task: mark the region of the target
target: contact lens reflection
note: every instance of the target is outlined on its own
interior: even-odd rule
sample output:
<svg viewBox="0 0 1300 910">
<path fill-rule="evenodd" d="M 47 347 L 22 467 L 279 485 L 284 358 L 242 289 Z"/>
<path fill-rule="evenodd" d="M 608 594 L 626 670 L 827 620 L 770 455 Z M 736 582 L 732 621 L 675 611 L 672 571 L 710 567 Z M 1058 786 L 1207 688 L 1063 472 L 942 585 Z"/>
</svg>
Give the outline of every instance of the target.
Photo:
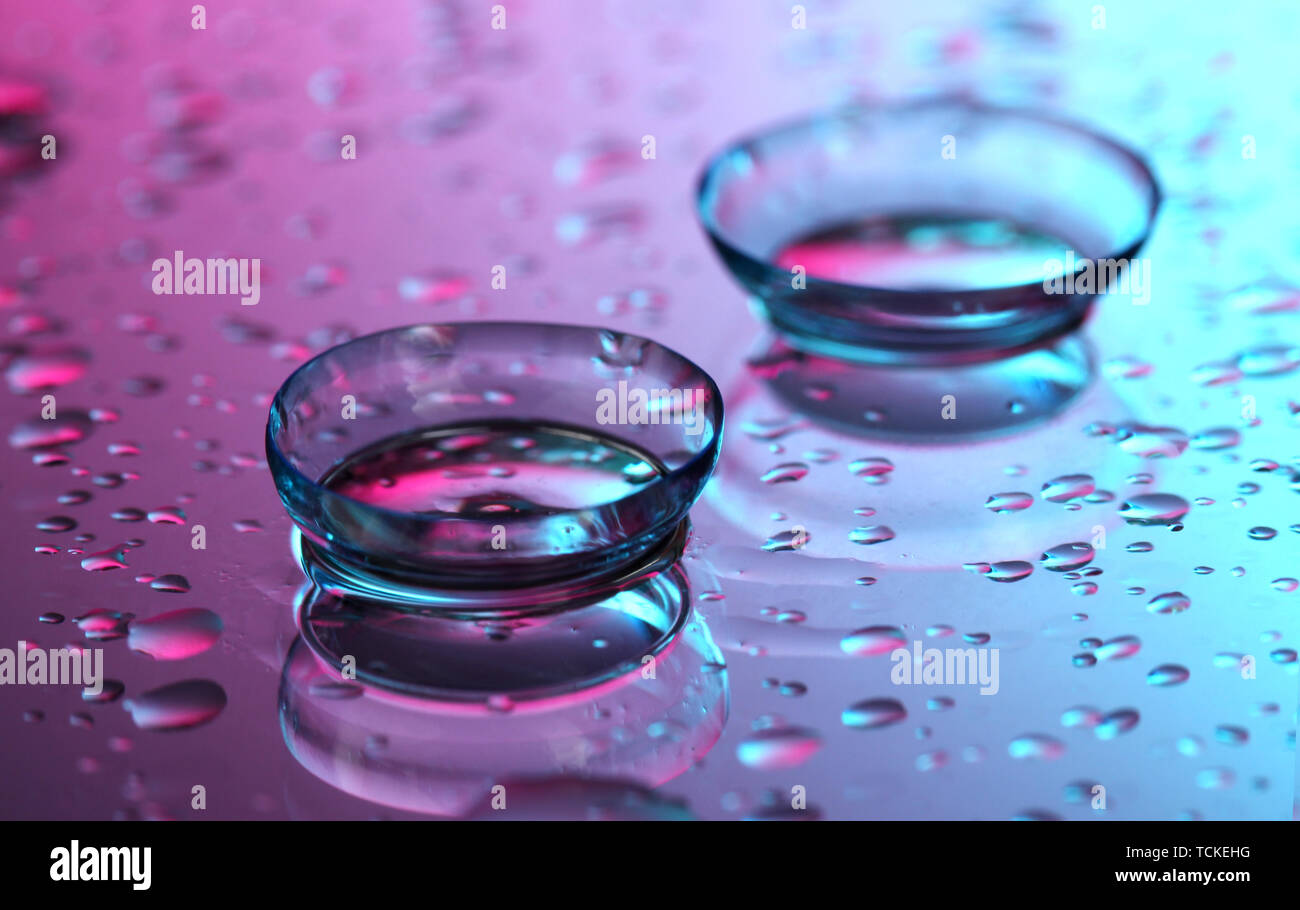
<svg viewBox="0 0 1300 910">
<path fill-rule="evenodd" d="M 453 616 L 443 611 L 424 613 L 338 596 L 307 585 L 296 604 L 299 632 L 283 665 L 279 703 L 282 732 L 293 757 L 316 777 L 340 790 L 381 805 L 442 816 L 474 814 L 502 785 L 528 799 L 516 807 L 548 817 L 563 813 L 571 794 L 599 805 L 627 806 L 627 798 L 609 798 L 608 788 L 642 793 L 649 813 L 676 811 L 643 792 L 677 776 L 703 757 L 719 738 L 727 715 L 728 689 L 722 658 L 701 618 L 690 614 L 689 581 L 680 563 L 576 608 L 539 613 Z"/>
<path fill-rule="evenodd" d="M 749 361 L 751 374 L 763 382 L 776 400 L 818 422 L 849 434 L 927 442 L 952 442 L 1016 431 L 1049 418 L 1066 408 L 1087 386 L 1093 377 L 1092 356 L 1085 340 L 1075 334 L 1004 358 L 973 363 L 906 367 L 851 362 L 803 352 L 778 339 L 769 339 Z"/>
<path fill-rule="evenodd" d="M 1078 520 L 1075 540 L 1122 527 L 1123 517 L 1108 503 L 1131 482 L 1132 456 L 1105 434 L 1083 435 L 1062 452 L 1061 433 L 1125 423 L 1132 408 L 1109 382 L 1090 382 L 1090 358 L 1083 339 L 1073 336 L 1016 357 L 961 366 L 893 367 L 844 362 L 796 351 L 781 341 L 767 341 L 726 393 L 738 440 L 727 446 L 707 498 L 732 526 L 755 533 L 766 552 L 800 550 L 807 560 L 776 559 L 773 580 L 791 580 L 796 573 L 813 584 L 872 575 L 870 567 L 939 568 L 1000 559 L 999 554 L 1037 554 L 1061 543 L 1061 511 L 1094 507 Z M 1086 490 L 1050 499 L 1053 482 L 1086 477 Z M 1164 472 L 1156 461 L 1143 466 L 1153 484 Z M 845 561 L 839 574 L 829 575 L 828 559 Z M 999 511 L 1016 511 L 1016 522 L 1009 523 Z"/>
</svg>

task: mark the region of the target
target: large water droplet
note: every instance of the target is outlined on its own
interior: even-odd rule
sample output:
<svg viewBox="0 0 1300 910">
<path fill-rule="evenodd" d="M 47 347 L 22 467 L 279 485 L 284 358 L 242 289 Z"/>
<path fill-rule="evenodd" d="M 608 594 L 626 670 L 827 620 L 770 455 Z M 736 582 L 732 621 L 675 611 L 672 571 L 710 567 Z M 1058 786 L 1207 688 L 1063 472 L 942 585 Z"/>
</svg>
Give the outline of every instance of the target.
<svg viewBox="0 0 1300 910">
<path fill-rule="evenodd" d="M 1004 514 L 1021 511 L 1031 506 L 1035 500 L 1029 493 L 1021 492 L 1006 492 L 990 495 L 984 504 L 986 508 L 998 514 Z"/>
<path fill-rule="evenodd" d="M 873 545 L 895 539 L 895 532 L 887 526 L 871 526 L 859 527 L 850 532 L 849 538 L 852 543 L 863 545 Z"/>
<path fill-rule="evenodd" d="M 1189 503 L 1181 497 L 1174 494 L 1162 493 L 1147 493 L 1130 497 L 1120 507 L 1119 514 L 1128 524 L 1141 525 L 1172 525 L 1182 520 L 1190 509 Z"/>
<path fill-rule="evenodd" d="M 1083 474 L 1071 474 L 1056 477 L 1043 485 L 1041 495 L 1045 500 L 1057 503 L 1062 503 L 1091 494 L 1095 489 L 1095 481 L 1091 475 Z"/>
<path fill-rule="evenodd" d="M 1010 583 L 1019 581 L 1030 576 L 1033 571 L 1033 564 L 1026 561 L 1013 560 L 992 563 L 987 571 L 982 573 L 984 577 L 999 583 Z"/>
<path fill-rule="evenodd" d="M 1045 568 L 1052 571 L 1063 572 L 1081 568 L 1091 562 L 1095 555 L 1095 551 L 1091 545 L 1085 542 L 1074 542 L 1059 545 L 1046 550 L 1039 559 Z"/>
<path fill-rule="evenodd" d="M 853 656 L 877 656 L 887 654 L 906 645 L 906 637 L 901 629 L 891 626 L 872 626 L 857 630 L 844 637 L 840 643 L 841 651 Z"/>
<path fill-rule="evenodd" d="M 145 730 L 181 730 L 209 722 L 223 710 L 228 699 L 221 686 L 209 680 L 193 679 L 170 684 L 148 691 L 137 697 L 126 700 L 123 704 L 137 726 Z"/>
<path fill-rule="evenodd" d="M 199 608 L 187 608 L 132 622 L 129 627 L 127 643 L 132 650 L 147 654 L 159 660 L 178 660 L 192 657 L 209 649 L 221 636 L 223 625 L 219 616 L 210 610 Z"/>
</svg>

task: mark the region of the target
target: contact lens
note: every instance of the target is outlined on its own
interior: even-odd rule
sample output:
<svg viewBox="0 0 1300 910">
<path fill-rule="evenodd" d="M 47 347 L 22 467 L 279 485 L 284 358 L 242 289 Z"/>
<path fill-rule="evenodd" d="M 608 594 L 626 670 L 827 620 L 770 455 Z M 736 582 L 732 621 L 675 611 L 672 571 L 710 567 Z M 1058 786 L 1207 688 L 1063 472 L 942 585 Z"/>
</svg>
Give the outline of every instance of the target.
<svg viewBox="0 0 1300 910">
<path fill-rule="evenodd" d="M 522 323 L 473 323 L 412 326 L 366 336 L 328 350 L 302 366 L 286 381 L 273 402 L 267 429 L 268 460 L 282 500 L 302 535 L 297 551 L 308 576 L 330 589 L 425 607 L 524 607 L 534 589 L 538 603 L 554 603 L 606 580 L 634 577 L 678 531 L 716 464 L 722 435 L 722 401 L 713 379 L 680 355 L 641 337 L 596 328 Z"/>
</svg>

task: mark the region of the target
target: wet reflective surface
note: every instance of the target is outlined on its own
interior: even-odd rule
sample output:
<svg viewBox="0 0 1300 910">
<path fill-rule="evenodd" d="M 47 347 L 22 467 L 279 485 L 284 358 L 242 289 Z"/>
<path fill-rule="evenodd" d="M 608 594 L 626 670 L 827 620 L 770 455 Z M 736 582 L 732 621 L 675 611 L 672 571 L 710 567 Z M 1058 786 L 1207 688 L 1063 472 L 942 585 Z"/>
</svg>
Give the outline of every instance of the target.
<svg viewBox="0 0 1300 910">
<path fill-rule="evenodd" d="M 4 817 L 241 818 L 498 817 L 491 788 L 506 786 L 515 817 L 748 818 L 1289 818 L 1293 812 L 1299 597 L 1300 240 L 1286 189 L 1297 184 L 1295 98 L 1271 70 L 1296 39 L 1296 12 L 1280 9 L 1244 43 L 1203 18 L 1132 10 L 1099 29 L 1068 4 L 822 12 L 797 31 L 782 8 L 766 19 L 747 6 L 615 2 L 516 9 L 498 32 L 475 5 L 421 0 L 375 13 L 332 2 L 209 10 L 208 29 L 145 2 L 3 8 L 0 39 L 0 357 L 6 591 L 0 649 L 102 649 L 104 685 L 0 685 Z M 728 407 L 726 440 L 679 565 L 605 607 L 588 601 L 562 620 L 419 625 L 405 609 L 362 627 L 335 594 L 308 595 L 262 447 L 270 399 L 291 370 L 330 346 L 389 326 L 484 319 L 596 324 L 659 339 L 717 379 Z M 693 183 L 708 155 L 735 136 L 837 99 L 969 88 L 1002 103 L 1038 104 L 1113 132 L 1150 157 L 1167 195 L 1150 243 L 1150 301 L 1105 295 L 1051 383 L 1004 402 L 979 395 L 979 381 L 941 377 L 913 399 L 874 400 L 873 382 L 778 354 L 694 220 Z M 230 294 L 153 294 L 151 263 L 180 251 L 187 256 L 261 258 L 257 305 Z M 923 426 L 927 440 L 860 432 L 893 420 Z M 31 155 L 30 137 L 57 136 L 56 159 Z M 357 652 L 359 681 L 339 674 L 340 652 Z M 519 660 L 454 663 L 508 649 Z M 193 786 L 206 787 L 207 810 L 191 809 Z M 674 597 L 692 609 L 674 634 Z M 342 136 L 356 138 L 356 159 L 340 157 Z"/>
</svg>

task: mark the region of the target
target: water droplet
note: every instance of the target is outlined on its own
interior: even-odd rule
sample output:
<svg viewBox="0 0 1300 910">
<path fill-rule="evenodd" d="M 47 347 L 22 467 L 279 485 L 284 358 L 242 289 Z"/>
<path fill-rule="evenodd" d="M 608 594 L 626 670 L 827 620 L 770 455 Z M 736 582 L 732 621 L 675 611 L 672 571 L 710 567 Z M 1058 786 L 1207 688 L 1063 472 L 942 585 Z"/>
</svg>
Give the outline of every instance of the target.
<svg viewBox="0 0 1300 910">
<path fill-rule="evenodd" d="M 1064 744 L 1055 738 L 1042 734 L 1026 734 L 1011 741 L 1008 746 L 1008 753 L 1013 759 L 1055 760 L 1063 756 L 1066 750 Z"/>
<path fill-rule="evenodd" d="M 1102 715 L 1097 709 L 1085 706 L 1077 706 L 1062 713 L 1061 723 L 1065 728 L 1092 728 L 1101 722 Z"/>
<path fill-rule="evenodd" d="M 821 748 L 821 740 L 814 730 L 798 727 L 777 727 L 759 731 L 741 742 L 737 748 L 737 758 L 748 767 L 763 770 L 782 769 L 796 767 L 806 761 Z"/>
<path fill-rule="evenodd" d="M 1106 361 L 1103 368 L 1107 377 L 1117 379 L 1128 379 L 1144 377 L 1150 374 L 1154 368 L 1151 364 L 1132 356 L 1120 356 Z"/>
<path fill-rule="evenodd" d="M 800 462 L 794 462 L 777 465 L 761 475 L 760 481 L 769 484 L 797 481 L 806 476 L 810 469 L 807 464 Z"/>
<path fill-rule="evenodd" d="M 1136 727 L 1140 719 L 1139 712 L 1133 709 L 1124 708 L 1107 714 L 1093 730 L 1098 739 L 1109 740 L 1129 731 Z"/>
<path fill-rule="evenodd" d="M 126 635 L 129 621 L 133 618 L 133 614 L 109 610 L 102 608 L 94 608 L 84 615 L 75 619 L 74 622 L 88 641 L 104 641 L 120 639 Z"/>
<path fill-rule="evenodd" d="M 762 441 L 773 441 L 803 427 L 806 423 L 802 417 L 789 416 L 783 417 L 750 420 L 741 425 L 741 431 L 751 438 Z"/>
<path fill-rule="evenodd" d="M 172 506 L 166 506 L 151 510 L 146 514 L 149 521 L 155 524 L 185 525 L 185 513 L 180 508 Z"/>
<path fill-rule="evenodd" d="M 1269 345 L 1247 350 L 1238 355 L 1236 365 L 1241 372 L 1248 376 L 1276 376 L 1290 372 L 1300 365 L 1300 348 L 1278 345 Z"/>
<path fill-rule="evenodd" d="M 894 469 L 893 463 L 889 459 L 874 457 L 857 459 L 849 463 L 848 468 L 853 475 L 862 479 L 866 482 L 872 484 L 886 483 Z"/>
<path fill-rule="evenodd" d="M 177 574 L 167 574 L 152 579 L 149 583 L 151 588 L 160 592 L 173 593 L 185 593 L 190 591 L 190 584 L 184 576 Z"/>
<path fill-rule="evenodd" d="M 611 138 L 599 138 L 585 142 L 575 149 L 560 156 L 553 166 L 553 178 L 561 185 L 577 187 L 588 187 L 603 182 L 613 176 L 631 169 L 640 162 L 633 145 Z"/>
<path fill-rule="evenodd" d="M 997 562 L 990 565 L 988 571 L 982 573 L 984 577 L 999 583 L 1010 583 L 1019 581 L 1030 576 L 1033 571 L 1033 564 L 1026 561 L 1013 560 Z"/>
<path fill-rule="evenodd" d="M 125 691 L 125 684 L 119 680 L 113 679 L 102 679 L 98 693 L 88 688 L 82 690 L 81 696 L 82 700 L 90 703 L 101 704 L 111 703 L 119 699 Z"/>
<path fill-rule="evenodd" d="M 887 526 L 867 526 L 855 528 L 849 535 L 849 540 L 853 543 L 861 545 L 873 545 L 895 539 L 895 532 Z"/>
<path fill-rule="evenodd" d="M 1150 671 L 1147 675 L 1147 681 L 1149 685 L 1160 687 L 1179 685 L 1187 681 L 1190 677 L 1190 673 L 1185 667 L 1175 664 L 1163 664 Z"/>
<path fill-rule="evenodd" d="M 463 298 L 469 292 L 470 284 L 469 278 L 457 273 L 440 271 L 401 278 L 398 285 L 398 295 L 405 300 L 425 304 L 439 304 Z"/>
<path fill-rule="evenodd" d="M 1166 615 L 1184 612 L 1191 607 L 1190 598 L 1180 592 L 1175 591 L 1160 594 L 1150 600 L 1146 610 L 1152 614 Z"/>
<path fill-rule="evenodd" d="M 1244 728 L 1238 726 L 1228 725 L 1221 725 L 1215 728 L 1215 740 L 1225 745 L 1238 746 L 1245 745 L 1249 740 L 1249 732 Z"/>
<path fill-rule="evenodd" d="M 1008 492 L 1006 493 L 999 493 L 989 496 L 985 503 L 986 508 L 998 514 L 1005 514 L 1020 511 L 1027 508 L 1033 504 L 1034 500 L 1031 494 L 1020 492 Z"/>
<path fill-rule="evenodd" d="M 131 622 L 128 629 L 127 644 L 130 649 L 161 660 L 178 660 L 188 658 L 205 652 L 220 638 L 223 627 L 220 617 L 212 611 L 201 608 L 188 608 L 168 612 L 152 617 Z"/>
<path fill-rule="evenodd" d="M 796 528 L 780 532 L 769 537 L 762 546 L 765 551 L 772 552 L 781 552 L 797 550 L 807 545 L 811 539 L 811 535 L 805 530 Z"/>
<path fill-rule="evenodd" d="M 933 751 L 924 753 L 918 756 L 915 761 L 915 766 L 918 771 L 925 772 L 936 770 L 941 768 L 947 765 L 949 760 L 948 752 L 941 750 L 935 750 Z"/>
<path fill-rule="evenodd" d="M 1127 635 L 1117 637 L 1105 642 L 1094 651 L 1098 660 L 1114 660 L 1127 658 L 1139 653 L 1141 646 L 1141 642 L 1136 636 Z"/>
<path fill-rule="evenodd" d="M 1198 772 L 1196 776 L 1196 783 L 1199 788 L 1209 790 L 1219 790 L 1231 788 L 1235 782 L 1235 773 L 1229 768 L 1209 768 Z"/>
<path fill-rule="evenodd" d="M 117 548 L 88 555 L 80 561 L 81 567 L 87 571 L 104 571 L 125 568 L 127 565 L 124 549 Z"/>
<path fill-rule="evenodd" d="M 844 725 L 851 728 L 863 730 L 872 730 L 890 726 L 903 721 L 907 716 L 906 708 L 898 700 L 890 698 L 875 698 L 857 702 L 842 712 L 841 719 Z"/>
<path fill-rule="evenodd" d="M 1117 444 L 1122 451 L 1146 458 L 1176 458 L 1184 452 L 1188 445 L 1188 437 L 1180 430 L 1170 427 L 1156 427 L 1141 425 L 1126 425 L 1118 428 L 1115 435 Z"/>
<path fill-rule="evenodd" d="M 1189 503 L 1180 496 L 1166 493 L 1138 494 L 1125 501 L 1118 510 L 1120 515 L 1128 524 L 1141 525 L 1172 525 L 1180 521 L 1190 509 Z"/>
<path fill-rule="evenodd" d="M 1041 495 L 1045 500 L 1057 503 L 1064 503 L 1087 495 L 1095 491 L 1095 481 L 1091 475 L 1083 474 L 1071 474 L 1056 477 L 1043 485 Z"/>
<path fill-rule="evenodd" d="M 554 230 L 556 238 L 565 246 L 580 247 L 598 244 L 610 239 L 623 238 L 633 235 L 640 230 L 644 223 L 644 214 L 638 206 L 630 203 L 610 203 L 564 214 L 556 220 Z"/>
<path fill-rule="evenodd" d="M 17 425 L 10 433 L 8 438 L 12 447 L 23 450 L 39 449 L 74 444 L 84 440 L 92 428 L 92 423 L 88 415 L 82 412 L 60 409 L 56 418 L 47 420 L 39 417 L 27 420 Z"/>
<path fill-rule="evenodd" d="M 1095 552 L 1092 546 L 1085 542 L 1073 542 L 1059 545 L 1046 550 L 1039 559 L 1045 568 L 1053 571 L 1062 572 L 1078 569 L 1088 564 L 1095 557 Z"/>
<path fill-rule="evenodd" d="M 218 684 L 209 680 L 194 679 L 169 684 L 146 692 L 123 703 L 138 728 L 146 730 L 181 730 L 209 722 L 223 710 L 227 702 L 226 693 Z"/>
<path fill-rule="evenodd" d="M 27 352 L 14 357 L 5 370 L 5 376 L 12 392 L 19 394 L 26 394 L 53 389 L 72 383 L 85 375 L 91 359 L 89 352 L 82 349 L 67 348 L 40 352 Z"/>
<path fill-rule="evenodd" d="M 841 650 L 845 653 L 854 656 L 877 656 L 887 654 L 906 645 L 906 636 L 900 628 L 889 626 L 873 626 L 856 630 L 843 638 L 840 643 Z"/>
</svg>

